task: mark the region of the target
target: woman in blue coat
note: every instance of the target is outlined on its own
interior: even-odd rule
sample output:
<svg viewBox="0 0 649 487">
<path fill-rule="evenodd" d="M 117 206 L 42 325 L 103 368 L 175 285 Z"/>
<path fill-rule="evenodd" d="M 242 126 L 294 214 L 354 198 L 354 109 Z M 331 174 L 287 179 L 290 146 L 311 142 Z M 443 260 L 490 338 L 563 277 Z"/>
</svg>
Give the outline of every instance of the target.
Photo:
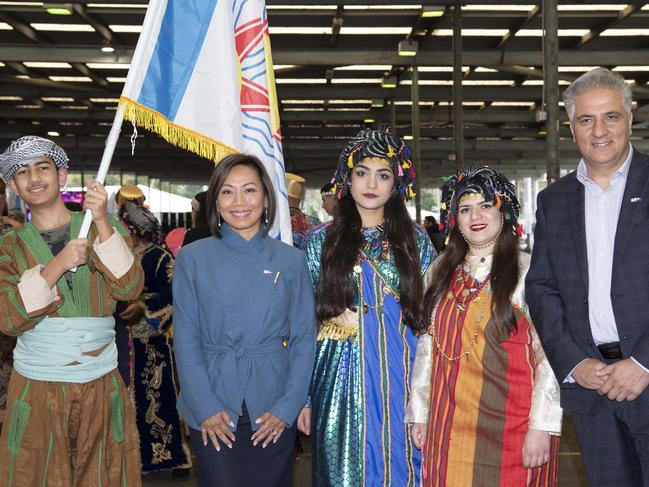
<svg viewBox="0 0 649 487">
<path fill-rule="evenodd" d="M 262 164 L 255 156 L 237 154 L 226 157 L 214 169 L 208 189 L 208 220 L 213 237 L 197 241 L 181 249 L 177 258 L 173 281 L 175 344 L 180 383 L 179 411 L 189 426 L 202 486 L 291 486 L 296 417 L 305 403 L 314 357 L 316 325 L 313 293 L 305 257 L 302 252 L 267 235 L 267 229 L 272 226 L 276 203 L 272 184 Z"/>
</svg>

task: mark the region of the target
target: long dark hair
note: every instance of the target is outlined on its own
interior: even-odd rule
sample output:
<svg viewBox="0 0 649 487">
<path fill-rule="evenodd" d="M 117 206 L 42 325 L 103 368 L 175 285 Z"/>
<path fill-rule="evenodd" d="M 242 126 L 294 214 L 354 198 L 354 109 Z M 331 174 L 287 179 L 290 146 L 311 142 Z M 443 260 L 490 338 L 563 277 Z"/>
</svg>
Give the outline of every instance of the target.
<svg viewBox="0 0 649 487">
<path fill-rule="evenodd" d="M 520 278 L 520 273 L 518 255 L 518 237 L 511 222 L 503 221 L 503 227 L 495 244 L 491 269 L 492 309 L 492 315 L 497 327 L 501 330 L 504 339 L 513 331 L 517 329 L 516 317 L 511 302 L 511 298 Z M 459 227 L 455 226 L 450 234 L 449 242 L 437 261 L 430 285 L 426 291 L 424 301 L 424 312 L 427 319 L 431 318 L 433 310 L 444 294 L 448 292 L 452 279 L 458 265 L 462 265 L 469 249 L 468 245 L 460 233 Z"/>
<path fill-rule="evenodd" d="M 332 318 L 341 314 L 346 308 L 355 309 L 358 292 L 352 273 L 364 240 L 361 232 L 362 228 L 361 218 L 350 192 L 346 192 L 336 206 L 334 220 L 328 228 L 322 252 L 321 263 L 321 275 L 316 291 L 316 306 L 317 316 L 320 321 Z M 422 333 L 426 328 L 423 318 L 421 305 L 423 296 L 419 251 L 416 240 L 416 230 L 403 201 L 403 196 L 394 191 L 384 206 L 384 225 L 386 236 L 394 255 L 396 267 L 399 275 L 399 296 L 403 320 L 415 333 Z"/>
<path fill-rule="evenodd" d="M 266 231 L 272 227 L 274 221 L 276 208 L 277 204 L 273 184 L 261 161 L 256 156 L 245 154 L 235 154 L 224 157 L 215 167 L 211 175 L 207 192 L 207 219 L 211 234 L 218 238 L 221 238 L 221 232 L 219 226 L 219 216 L 216 207 L 216 201 L 219 193 L 228 176 L 233 168 L 238 165 L 248 166 L 257 172 L 262 183 L 264 194 L 268 202 L 267 212 L 268 222 L 265 226 Z M 262 226 L 265 224 L 262 220 Z"/>
</svg>

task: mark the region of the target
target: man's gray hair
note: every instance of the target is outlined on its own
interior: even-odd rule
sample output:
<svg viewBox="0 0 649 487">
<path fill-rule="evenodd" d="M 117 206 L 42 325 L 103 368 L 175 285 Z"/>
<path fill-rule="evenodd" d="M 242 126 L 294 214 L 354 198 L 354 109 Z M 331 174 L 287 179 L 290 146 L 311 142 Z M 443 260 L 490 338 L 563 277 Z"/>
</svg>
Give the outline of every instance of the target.
<svg viewBox="0 0 649 487">
<path fill-rule="evenodd" d="M 578 78 L 564 91 L 562 96 L 569 119 L 572 121 L 575 110 L 575 100 L 577 96 L 584 92 L 594 88 L 606 88 L 618 90 L 622 96 L 624 107 L 630 118 L 632 115 L 632 91 L 630 87 L 619 73 L 613 72 L 606 68 L 599 67 L 585 73 Z"/>
</svg>

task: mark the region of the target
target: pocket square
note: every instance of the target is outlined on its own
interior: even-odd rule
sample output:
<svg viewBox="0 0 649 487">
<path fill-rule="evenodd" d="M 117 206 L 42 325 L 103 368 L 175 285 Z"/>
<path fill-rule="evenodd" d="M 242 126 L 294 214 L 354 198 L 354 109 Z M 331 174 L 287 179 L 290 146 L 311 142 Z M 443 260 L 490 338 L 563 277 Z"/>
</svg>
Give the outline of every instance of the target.
<svg viewBox="0 0 649 487">
<path fill-rule="evenodd" d="M 642 201 L 642 198 L 640 197 L 632 197 L 630 200 L 631 203 L 636 203 Z"/>
</svg>

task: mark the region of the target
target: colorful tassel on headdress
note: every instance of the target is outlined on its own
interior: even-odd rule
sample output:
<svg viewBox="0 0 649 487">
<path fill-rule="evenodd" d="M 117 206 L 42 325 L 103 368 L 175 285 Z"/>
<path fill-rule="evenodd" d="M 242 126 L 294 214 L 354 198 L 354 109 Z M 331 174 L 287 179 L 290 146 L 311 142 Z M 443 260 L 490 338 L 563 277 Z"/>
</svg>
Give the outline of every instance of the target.
<svg viewBox="0 0 649 487">
<path fill-rule="evenodd" d="M 391 168 L 396 178 L 395 183 L 395 190 L 401 195 L 408 198 L 410 194 L 409 188 L 413 186 L 415 174 L 410 159 L 410 149 L 402 139 L 386 131 L 365 129 L 359 132 L 349 143 L 340 156 L 333 179 L 336 183 L 342 195 L 346 194 L 351 174 L 351 169 L 362 160 L 367 157 L 384 159 Z"/>
</svg>

